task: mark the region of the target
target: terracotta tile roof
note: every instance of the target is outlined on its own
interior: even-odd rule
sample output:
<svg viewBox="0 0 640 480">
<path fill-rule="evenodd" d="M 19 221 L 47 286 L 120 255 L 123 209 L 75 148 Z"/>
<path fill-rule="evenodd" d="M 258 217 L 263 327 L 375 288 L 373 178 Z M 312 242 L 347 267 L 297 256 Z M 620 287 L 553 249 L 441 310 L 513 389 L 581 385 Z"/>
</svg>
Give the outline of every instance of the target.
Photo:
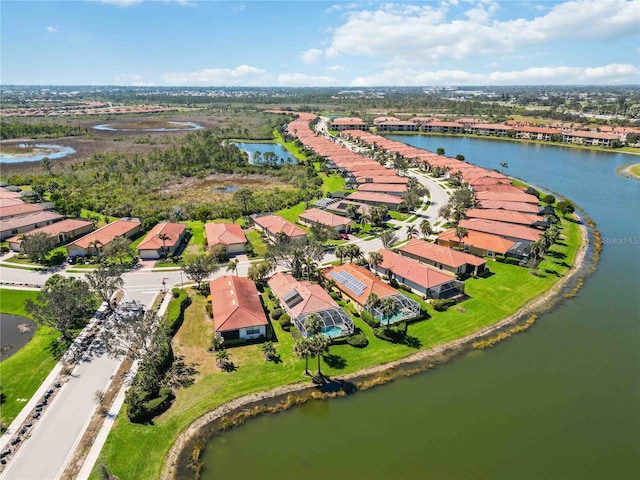
<svg viewBox="0 0 640 480">
<path fill-rule="evenodd" d="M 0 218 L 6 218 L 13 217 L 30 213 L 39 212 L 43 210 L 40 206 L 33 204 L 29 204 L 22 203 L 18 204 L 4 206 L 0 208 Z"/>
<path fill-rule="evenodd" d="M 473 218 L 474 219 L 465 219 L 460 221 L 459 226 L 467 229 L 496 235 L 504 237 L 510 237 L 522 240 L 537 241 L 542 233 L 541 231 L 520 225 L 496 221 Z"/>
<path fill-rule="evenodd" d="M 245 244 L 247 241 L 246 237 L 240 225 L 231 223 L 205 223 L 205 230 L 208 246 L 211 247 L 215 245 L 221 244 L 226 246 L 234 244 Z"/>
<path fill-rule="evenodd" d="M 256 285 L 252 280 L 230 275 L 225 275 L 210 282 L 210 289 L 215 331 L 220 332 L 268 324 Z"/>
<path fill-rule="evenodd" d="M 512 247 L 517 243 L 499 236 L 480 232 L 469 230 L 467 237 L 463 238 L 463 244 L 475 247 L 483 250 L 492 251 L 503 255 Z M 438 237 L 438 242 L 445 241 L 456 244 L 460 243 L 456 233 L 455 229 L 450 229 L 441 233 Z"/>
<path fill-rule="evenodd" d="M 399 251 L 409 253 L 415 256 L 455 268 L 468 264 L 475 266 L 479 266 L 485 264 L 485 260 L 479 257 L 433 243 L 418 239 L 414 239 L 405 245 L 399 248 Z"/>
<path fill-rule="evenodd" d="M 26 236 L 41 232 L 47 233 L 49 235 L 54 237 L 62 233 L 68 233 L 92 225 L 92 221 L 73 219 L 65 219 L 30 231 L 25 234 Z M 8 242 L 15 242 L 19 240 L 19 236 L 17 235 L 7 239 Z"/>
<path fill-rule="evenodd" d="M 299 215 L 299 219 L 303 219 L 331 227 L 344 226 L 353 222 L 351 219 L 315 208 L 307 210 Z"/>
<path fill-rule="evenodd" d="M 572 131 L 570 132 L 564 132 L 564 136 L 570 136 L 586 138 L 591 138 L 607 140 L 614 140 L 619 139 L 619 135 L 608 133 L 597 132 L 583 131 Z"/>
<path fill-rule="evenodd" d="M 140 243 L 137 248 L 139 250 L 155 250 L 163 248 L 163 242 L 157 235 L 164 234 L 169 237 L 164 243 L 167 248 L 171 248 L 175 247 L 179 240 L 186 230 L 186 224 L 163 222 L 154 226 Z"/>
<path fill-rule="evenodd" d="M 20 192 L 14 192 L 7 190 L 3 187 L 0 187 L 0 198 L 4 199 L 15 198 L 20 198 Z"/>
<path fill-rule="evenodd" d="M 352 264 L 344 264 L 330 267 L 325 270 L 325 274 L 326 278 L 331 278 L 331 272 L 338 272 L 345 271 L 365 285 L 364 291 L 360 296 L 348 289 L 340 282 L 336 282 L 336 287 L 362 306 L 366 303 L 368 297 L 371 293 L 375 293 L 380 299 L 397 294 L 398 291 L 373 275 L 368 269 Z"/>
<path fill-rule="evenodd" d="M 69 245 L 74 245 L 84 249 L 89 248 L 91 243 L 95 241 L 101 242 L 103 246 L 112 241 L 116 237 L 125 235 L 135 229 L 140 227 L 140 222 L 137 222 L 125 220 L 118 220 L 109 224 L 108 224 L 93 232 L 81 238 L 74 241 Z"/>
<path fill-rule="evenodd" d="M 470 218 L 477 218 L 524 225 L 527 226 L 540 222 L 545 222 L 545 218 L 541 216 L 532 214 L 508 210 L 494 209 L 481 209 L 468 209 L 465 215 Z"/>
<path fill-rule="evenodd" d="M 472 188 L 477 192 L 489 192 L 512 193 L 521 193 L 525 191 L 526 188 L 508 184 L 494 184 L 492 185 L 476 185 Z"/>
<path fill-rule="evenodd" d="M 253 219 L 259 226 L 268 231 L 273 235 L 283 232 L 287 236 L 291 238 L 298 237 L 302 237 L 307 235 L 307 232 L 281 217 L 271 214 L 257 217 Z"/>
<path fill-rule="evenodd" d="M 40 210 L 35 212 L 2 220 L 0 220 L 0 231 L 5 231 L 49 221 L 56 221 L 64 218 L 64 216 L 54 211 L 44 211 Z"/>
<path fill-rule="evenodd" d="M 484 209 L 500 209 L 510 211 L 515 211 L 533 214 L 539 213 L 539 206 L 530 203 L 516 202 L 496 200 L 480 200 L 480 206 Z"/>
<path fill-rule="evenodd" d="M 358 184 L 374 183 L 395 184 L 407 184 L 409 180 L 405 177 L 401 177 L 397 175 L 386 175 L 374 176 L 370 177 L 366 176 L 358 176 L 356 180 Z"/>
<path fill-rule="evenodd" d="M 367 201 L 377 203 L 385 203 L 399 205 L 402 201 L 402 199 L 396 196 L 385 194 L 383 193 L 367 192 L 358 191 L 351 194 L 346 197 L 347 200 L 358 201 Z"/>
<path fill-rule="evenodd" d="M 365 123 L 362 119 L 354 117 L 344 117 L 340 118 L 334 119 L 332 121 L 332 125 L 364 125 Z"/>
<path fill-rule="evenodd" d="M 339 306 L 321 286 L 307 281 L 299 281 L 289 274 L 280 272 L 273 275 L 267 282 L 274 294 L 281 300 L 281 304 L 291 313 L 292 318 L 296 318 L 304 314 L 339 308 Z M 283 299 L 287 294 L 294 293 L 294 289 L 301 298 L 298 302 L 289 307 Z"/>
<path fill-rule="evenodd" d="M 388 192 L 405 193 L 408 191 L 406 184 L 389 184 L 379 183 L 367 183 L 359 185 L 358 191 L 371 192 L 379 192 L 384 193 Z"/>
<path fill-rule="evenodd" d="M 379 250 L 383 257 L 383 262 L 379 266 L 394 273 L 394 275 L 403 277 L 408 280 L 427 289 L 432 288 L 445 283 L 451 282 L 454 278 L 452 276 L 418 262 L 385 249 Z"/>
<path fill-rule="evenodd" d="M 376 124 L 383 122 L 387 122 L 392 121 L 392 122 L 397 121 L 399 121 L 399 119 L 395 117 L 391 116 L 380 116 L 375 118 L 374 117 L 373 123 Z"/>
<path fill-rule="evenodd" d="M 539 199 L 533 195 L 527 194 L 523 192 L 488 192 L 476 192 L 475 197 L 479 200 L 494 200 L 507 201 L 529 203 L 537 205 L 539 203 Z"/>
<path fill-rule="evenodd" d="M 4 208 L 11 206 L 20 205 L 24 205 L 24 200 L 23 202 L 20 198 L 14 197 L 0 197 L 0 211 L 1 213 Z"/>
</svg>

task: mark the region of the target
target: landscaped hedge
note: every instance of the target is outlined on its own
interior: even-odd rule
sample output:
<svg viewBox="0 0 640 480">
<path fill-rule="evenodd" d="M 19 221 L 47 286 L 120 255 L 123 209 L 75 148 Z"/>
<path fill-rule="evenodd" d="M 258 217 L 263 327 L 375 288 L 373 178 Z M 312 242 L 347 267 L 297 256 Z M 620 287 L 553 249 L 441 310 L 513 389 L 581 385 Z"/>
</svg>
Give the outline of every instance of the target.
<svg viewBox="0 0 640 480">
<path fill-rule="evenodd" d="M 431 304 L 436 311 L 441 311 L 439 312 L 445 311 L 451 306 L 455 304 L 455 301 L 452 299 L 434 299 L 436 300 L 432 300 Z"/>
<path fill-rule="evenodd" d="M 292 325 L 291 319 L 289 315 L 288 314 L 284 314 L 280 317 L 279 321 L 281 326 L 283 330 L 288 331 L 289 331 Z"/>
<path fill-rule="evenodd" d="M 352 335 L 347 338 L 347 343 L 352 346 L 358 348 L 364 348 L 369 344 L 368 340 L 364 334 L 362 333 L 358 333 L 353 335 Z"/>
<path fill-rule="evenodd" d="M 185 290 L 176 288 L 172 290 L 173 296 L 174 297 L 169 304 L 164 321 L 166 325 L 171 331 L 172 336 L 179 329 L 184 319 L 184 312 L 191 302 L 190 298 Z"/>
<path fill-rule="evenodd" d="M 271 313 L 271 318 L 274 320 L 278 320 L 284 313 L 283 309 L 279 307 L 276 307 Z"/>
<path fill-rule="evenodd" d="M 379 319 L 373 317 L 373 315 L 366 311 L 364 309 L 361 314 L 361 317 L 370 327 L 375 328 L 379 327 L 381 323 Z"/>
<path fill-rule="evenodd" d="M 386 326 L 382 326 L 374 329 L 373 331 L 375 336 L 380 339 L 394 343 L 399 343 L 403 340 L 406 335 L 407 329 L 407 324 L 403 322 L 399 322 L 388 327 Z"/>
</svg>

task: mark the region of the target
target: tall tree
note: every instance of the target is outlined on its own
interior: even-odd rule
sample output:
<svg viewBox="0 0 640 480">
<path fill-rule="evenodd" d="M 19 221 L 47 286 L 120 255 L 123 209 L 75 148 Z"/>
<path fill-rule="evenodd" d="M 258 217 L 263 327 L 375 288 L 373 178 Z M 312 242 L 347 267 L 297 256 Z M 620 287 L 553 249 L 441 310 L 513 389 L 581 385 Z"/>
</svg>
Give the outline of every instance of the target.
<svg viewBox="0 0 640 480">
<path fill-rule="evenodd" d="M 123 272 L 122 268 L 114 265 L 101 265 L 95 270 L 88 273 L 85 277 L 91 291 L 93 291 L 102 301 L 107 303 L 109 309 L 111 310 L 111 298 L 116 291 L 124 285 L 124 281 L 122 276 Z"/>
<path fill-rule="evenodd" d="M 314 336 L 320 334 L 321 330 L 323 326 L 323 322 L 320 316 L 316 313 L 312 313 L 305 318 L 304 322 L 304 326 L 308 336 Z"/>
<path fill-rule="evenodd" d="M 420 229 L 425 239 L 426 239 L 433 234 L 433 228 L 429 220 L 425 219 L 421 221 L 420 225 Z"/>
<path fill-rule="evenodd" d="M 358 212 L 359 206 L 355 204 L 347 204 L 345 209 L 348 217 L 349 218 L 356 220 L 358 217 Z"/>
<path fill-rule="evenodd" d="M 384 249 L 388 249 L 398 241 L 398 237 L 397 236 L 394 232 L 393 230 L 385 230 L 380 236 Z"/>
<path fill-rule="evenodd" d="M 248 278 L 259 284 L 264 284 L 266 278 L 269 274 L 272 269 L 272 264 L 266 261 L 262 261 L 264 262 L 253 263 L 249 266 L 248 273 Z"/>
<path fill-rule="evenodd" d="M 233 193 L 233 200 L 237 205 L 241 207 L 243 217 L 250 212 L 249 208 L 251 204 L 254 200 L 254 195 L 252 190 L 247 188 L 242 188 Z"/>
<path fill-rule="evenodd" d="M 317 371 L 317 375 L 321 377 L 323 375 L 321 371 L 321 358 L 323 353 L 327 351 L 331 343 L 331 339 L 323 334 L 318 334 L 311 337 L 310 342 L 310 349 L 312 354 L 317 357 L 318 367 Z"/>
<path fill-rule="evenodd" d="M 386 320 L 386 328 L 389 328 L 390 322 L 393 317 L 400 312 L 400 306 L 398 302 L 392 297 L 387 297 L 383 299 L 382 298 L 380 306 L 384 320 Z"/>
<path fill-rule="evenodd" d="M 123 236 L 119 236 L 114 238 L 104 246 L 103 253 L 109 259 L 117 260 L 122 265 L 124 260 L 132 258 L 135 256 L 134 250 L 132 247 L 132 242 L 127 238 Z"/>
<path fill-rule="evenodd" d="M 238 260 L 230 260 L 227 265 L 226 270 L 228 272 L 235 272 L 235 275 L 238 276 Z"/>
<path fill-rule="evenodd" d="M 95 301 L 86 282 L 73 278 L 55 274 L 47 280 L 35 300 L 29 299 L 25 302 L 25 308 L 38 324 L 52 327 L 59 330 L 65 342 L 69 342 L 72 338 L 72 330 L 82 328 L 88 323 L 92 310 L 95 306 Z"/>
<path fill-rule="evenodd" d="M 368 262 L 371 269 L 375 271 L 383 261 L 383 256 L 380 252 L 374 251 L 375 252 L 370 252 L 368 256 Z"/>
<path fill-rule="evenodd" d="M 408 225 L 407 228 L 407 239 L 410 240 L 418 236 L 419 232 L 417 227 L 413 225 Z"/>
<path fill-rule="evenodd" d="M 287 238 L 269 245 L 266 252 L 265 258 L 273 263 L 290 270 L 293 276 L 297 279 L 302 278 L 303 266 L 306 259 L 309 258 L 316 262 L 320 262 L 324 256 L 324 249 L 322 245 L 315 241 L 307 238 L 293 239 Z"/>
<path fill-rule="evenodd" d="M 459 239 L 459 243 L 462 244 L 462 240 L 468 236 L 468 231 L 466 228 L 457 226 L 459 227 L 456 227 L 455 234 L 458 239 Z"/>
<path fill-rule="evenodd" d="M 309 359 L 312 355 L 310 338 L 305 337 L 300 337 L 296 339 L 294 346 L 293 353 L 300 358 L 305 360 L 305 375 L 310 376 L 308 368 Z"/>
<path fill-rule="evenodd" d="M 165 259 L 167 255 L 166 248 L 166 240 L 170 240 L 170 236 L 168 234 L 164 233 L 160 232 L 162 233 L 157 234 L 158 240 L 159 238 L 162 242 L 162 254 Z"/>
<path fill-rule="evenodd" d="M 197 283 L 199 289 L 202 289 L 202 282 L 213 273 L 220 268 L 212 255 L 206 254 L 201 254 L 185 262 L 183 269 L 185 275 L 191 280 Z"/>
<path fill-rule="evenodd" d="M 22 241 L 22 250 L 32 262 L 39 263 L 44 263 L 46 256 L 55 245 L 56 241 L 52 236 L 43 231 L 25 235 Z"/>
</svg>

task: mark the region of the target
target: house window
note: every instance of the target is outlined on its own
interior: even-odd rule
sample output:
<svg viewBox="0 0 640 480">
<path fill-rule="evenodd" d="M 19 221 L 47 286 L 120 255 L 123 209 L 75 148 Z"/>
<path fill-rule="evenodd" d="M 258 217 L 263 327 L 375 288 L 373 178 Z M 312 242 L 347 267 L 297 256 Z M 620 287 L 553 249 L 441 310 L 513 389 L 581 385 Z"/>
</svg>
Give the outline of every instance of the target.
<svg viewBox="0 0 640 480">
<path fill-rule="evenodd" d="M 487 254 L 487 256 L 491 257 L 495 257 L 493 256 L 495 255 L 493 251 L 489 251 L 488 249 Z"/>
<path fill-rule="evenodd" d="M 259 334 L 260 332 L 260 327 L 254 326 L 256 327 L 250 327 L 246 328 L 246 334 L 249 335 Z"/>
</svg>

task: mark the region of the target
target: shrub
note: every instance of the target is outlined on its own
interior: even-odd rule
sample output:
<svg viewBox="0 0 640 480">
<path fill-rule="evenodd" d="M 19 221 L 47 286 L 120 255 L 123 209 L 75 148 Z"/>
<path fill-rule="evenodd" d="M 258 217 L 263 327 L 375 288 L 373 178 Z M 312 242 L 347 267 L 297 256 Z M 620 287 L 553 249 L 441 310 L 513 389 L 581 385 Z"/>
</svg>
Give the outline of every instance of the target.
<svg viewBox="0 0 640 480">
<path fill-rule="evenodd" d="M 399 284 L 397 280 L 395 278 L 391 278 L 389 281 L 390 286 L 397 289 L 398 287 L 399 289 Z"/>
<path fill-rule="evenodd" d="M 278 320 L 284 313 L 283 309 L 279 307 L 277 308 L 275 308 L 271 313 L 271 318 L 274 320 Z"/>
<path fill-rule="evenodd" d="M 455 301 L 451 299 L 436 299 L 431 302 L 431 304 L 436 311 L 441 311 L 439 312 L 445 311 L 451 306 L 455 303 Z"/>
<path fill-rule="evenodd" d="M 352 346 L 356 348 L 363 348 L 367 346 L 369 342 L 365 335 L 362 333 L 358 333 L 353 335 L 352 335 L 347 338 L 347 343 Z"/>
<path fill-rule="evenodd" d="M 206 308 L 207 313 L 209 317 L 209 318 L 213 318 L 213 316 L 212 305 L 209 303 L 207 303 L 205 308 Z"/>
<path fill-rule="evenodd" d="M 289 315 L 288 314 L 284 314 L 280 317 L 279 321 L 281 326 L 285 331 L 289 331 L 292 325 L 291 319 Z"/>
<path fill-rule="evenodd" d="M 184 312 L 191 302 L 191 300 L 188 296 L 185 290 L 176 288 L 172 290 L 174 298 L 170 303 L 166 313 L 165 322 L 173 334 L 178 330 L 184 318 Z"/>
<path fill-rule="evenodd" d="M 399 322 L 389 327 L 386 326 L 382 326 L 374 329 L 373 331 L 375 336 L 380 339 L 394 343 L 399 343 L 403 340 L 405 336 L 407 331 L 407 324 L 403 322 Z"/>
<path fill-rule="evenodd" d="M 336 301 L 341 299 L 341 297 L 340 293 L 331 291 L 329 294 L 333 300 L 337 300 Z"/>
<path fill-rule="evenodd" d="M 404 284 L 399 284 L 399 289 L 409 292 L 412 292 L 412 289 L 408 286 Z"/>
<path fill-rule="evenodd" d="M 375 328 L 379 327 L 381 323 L 379 319 L 375 318 L 373 315 L 368 312 L 364 310 L 363 310 L 361 314 L 361 317 L 370 327 Z"/>
</svg>

